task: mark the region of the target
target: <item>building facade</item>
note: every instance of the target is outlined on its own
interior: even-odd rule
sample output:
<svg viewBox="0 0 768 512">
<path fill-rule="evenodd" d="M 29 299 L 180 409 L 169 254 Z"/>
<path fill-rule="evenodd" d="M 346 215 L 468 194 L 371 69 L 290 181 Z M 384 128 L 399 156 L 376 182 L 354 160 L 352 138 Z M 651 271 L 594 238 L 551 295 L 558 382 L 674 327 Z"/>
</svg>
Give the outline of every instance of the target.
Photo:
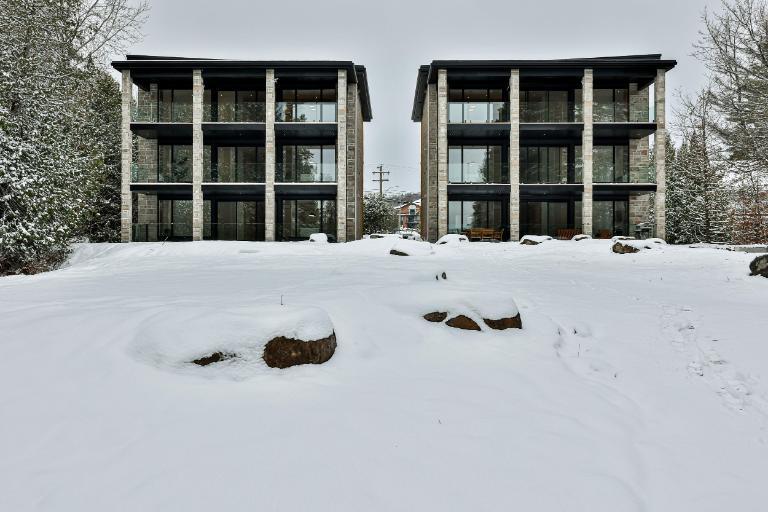
<svg viewBox="0 0 768 512">
<path fill-rule="evenodd" d="M 419 230 L 421 227 L 420 215 L 421 207 L 421 199 L 407 202 L 395 207 L 398 220 L 398 229 L 405 230 Z"/>
<path fill-rule="evenodd" d="M 474 228 L 502 229 L 506 240 L 516 240 L 527 234 L 567 238 L 580 233 L 602 238 L 618 235 L 665 237 L 665 75 L 677 64 L 656 54 L 588 59 L 501 61 L 435 61 L 419 69 L 411 120 L 421 123 L 421 192 L 422 196 L 421 235 L 432 242 L 448 233 L 462 233 Z"/>
<path fill-rule="evenodd" d="M 363 126 L 372 118 L 365 67 L 342 61 L 245 61 L 138 56 L 130 56 L 111 65 L 122 73 L 122 185 L 121 235 L 123 241 L 196 240 L 305 240 L 313 233 L 326 233 L 331 240 L 346 241 L 362 237 L 363 155 Z"/>
</svg>

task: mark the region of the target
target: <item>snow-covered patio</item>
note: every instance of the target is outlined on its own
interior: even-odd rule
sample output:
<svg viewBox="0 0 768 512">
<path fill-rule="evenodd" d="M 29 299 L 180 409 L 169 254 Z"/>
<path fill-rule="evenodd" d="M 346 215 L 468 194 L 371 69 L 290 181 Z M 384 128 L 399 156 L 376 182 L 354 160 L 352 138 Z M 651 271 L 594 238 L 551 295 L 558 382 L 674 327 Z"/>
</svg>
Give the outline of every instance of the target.
<svg viewBox="0 0 768 512">
<path fill-rule="evenodd" d="M 64 269 L 36 276 L 0 278 L 0 510 L 304 510 L 353 511 L 403 510 L 670 511 L 763 511 L 768 503 L 768 279 L 747 276 L 751 255 L 712 249 L 665 246 L 626 255 L 612 254 L 610 241 L 548 241 L 537 246 L 486 243 L 435 245 L 381 238 L 344 244 L 203 242 L 183 244 L 82 245 Z M 280 305 L 313 306 L 328 312 L 339 343 L 328 363 L 277 370 L 255 362 L 243 367 L 170 364 L 156 348 L 237 341 L 258 328 L 260 315 L 280 316 Z M 469 332 L 424 321 L 420 308 L 426 300 L 479 294 L 514 298 L 522 314 L 523 330 Z M 415 254 L 406 258 L 388 254 L 394 244 Z"/>
</svg>

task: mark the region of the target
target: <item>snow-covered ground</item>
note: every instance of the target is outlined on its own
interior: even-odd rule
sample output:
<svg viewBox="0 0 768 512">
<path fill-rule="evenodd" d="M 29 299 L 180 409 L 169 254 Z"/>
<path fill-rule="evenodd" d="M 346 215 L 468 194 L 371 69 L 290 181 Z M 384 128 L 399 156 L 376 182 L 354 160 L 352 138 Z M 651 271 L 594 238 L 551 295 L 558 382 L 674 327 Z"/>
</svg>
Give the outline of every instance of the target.
<svg viewBox="0 0 768 512">
<path fill-rule="evenodd" d="M 550 242 L 535 246 L 485 243 L 446 244 L 405 257 L 388 254 L 418 242 L 383 238 L 345 244 L 204 242 L 181 244 L 84 245 L 77 249 L 66 268 L 38 276 L 0 278 L 0 510 L 103 511 L 195 510 L 436 511 L 766 511 L 768 501 L 768 279 L 747 276 L 752 255 L 705 248 L 662 247 L 630 255 L 612 254 L 610 241 Z M 281 302 L 288 312 L 308 306 L 329 313 L 339 347 L 327 364 L 270 369 L 255 358 L 234 372 L 227 362 L 202 368 L 173 359 L 187 347 L 238 347 L 282 315 Z M 427 322 L 419 316 L 432 305 L 486 296 L 515 302 L 522 316 L 523 330 L 469 332 Z"/>
</svg>

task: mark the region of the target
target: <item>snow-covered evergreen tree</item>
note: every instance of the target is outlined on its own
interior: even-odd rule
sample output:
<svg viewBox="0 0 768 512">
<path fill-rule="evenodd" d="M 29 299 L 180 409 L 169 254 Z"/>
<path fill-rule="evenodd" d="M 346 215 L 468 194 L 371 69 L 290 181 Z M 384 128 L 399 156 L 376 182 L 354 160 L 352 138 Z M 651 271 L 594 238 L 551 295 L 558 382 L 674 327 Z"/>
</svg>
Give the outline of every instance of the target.
<svg viewBox="0 0 768 512">
<path fill-rule="evenodd" d="M 732 194 L 727 178 L 728 165 L 723 159 L 718 140 L 711 132 L 712 114 L 711 93 L 705 91 L 692 101 L 685 98 L 683 111 L 679 117 L 682 139 L 681 147 L 675 151 L 667 166 L 667 186 L 666 207 L 668 238 L 672 243 L 691 243 L 696 242 L 725 243 L 730 241 L 729 223 Z"/>
<path fill-rule="evenodd" d="M 147 6 L 130 7 L 124 0 L 109 0 L 61 2 L 57 0 L 0 0 L 0 18 L 4 22 L 0 34 L 0 274 L 37 272 L 53 267 L 65 257 L 72 240 L 85 236 L 110 240 L 109 230 L 114 228 L 119 208 L 115 188 L 119 141 L 119 96 L 116 83 L 106 72 L 105 55 L 137 36 Z"/>
<path fill-rule="evenodd" d="M 385 196 L 373 193 L 365 194 L 363 205 L 363 229 L 366 234 L 377 233 L 388 233 L 394 231 L 397 227 L 397 218 L 395 210 L 395 205 Z"/>
</svg>

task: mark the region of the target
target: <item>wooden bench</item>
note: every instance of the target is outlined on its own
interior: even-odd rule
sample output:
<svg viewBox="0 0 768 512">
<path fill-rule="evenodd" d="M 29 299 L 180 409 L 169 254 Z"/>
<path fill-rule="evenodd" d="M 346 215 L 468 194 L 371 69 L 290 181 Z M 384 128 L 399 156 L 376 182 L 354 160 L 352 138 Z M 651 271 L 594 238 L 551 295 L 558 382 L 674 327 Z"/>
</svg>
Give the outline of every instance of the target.
<svg viewBox="0 0 768 512">
<path fill-rule="evenodd" d="M 570 240 L 578 234 L 579 234 L 578 230 L 574 229 L 558 229 L 556 232 L 556 238 L 559 240 Z"/>
<path fill-rule="evenodd" d="M 499 229 L 485 228 L 471 228 L 464 233 L 470 241 L 502 241 L 503 237 L 503 230 Z"/>
</svg>

